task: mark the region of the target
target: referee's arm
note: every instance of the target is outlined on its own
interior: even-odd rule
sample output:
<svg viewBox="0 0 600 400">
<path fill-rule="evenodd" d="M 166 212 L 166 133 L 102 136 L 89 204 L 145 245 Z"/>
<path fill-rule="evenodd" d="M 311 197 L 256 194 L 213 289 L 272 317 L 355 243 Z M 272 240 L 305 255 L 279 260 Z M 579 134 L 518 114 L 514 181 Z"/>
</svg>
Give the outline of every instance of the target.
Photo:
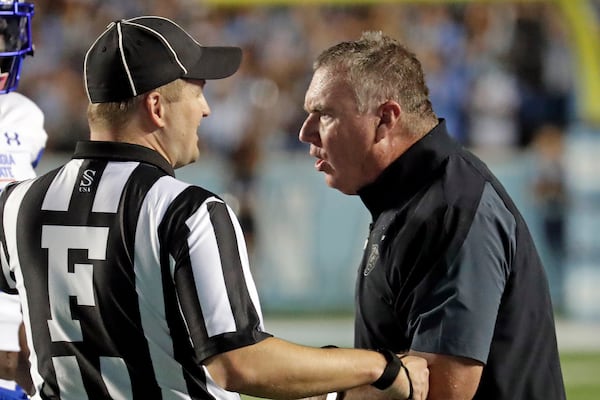
<svg viewBox="0 0 600 400">
<path fill-rule="evenodd" d="M 227 390 L 267 398 L 300 398 L 338 391 L 358 386 L 371 384 L 381 376 L 387 362 L 379 353 L 367 350 L 349 349 L 322 349 L 298 345 L 273 337 L 257 343 L 211 357 L 205 363 L 211 377 L 217 384 Z M 415 400 L 426 398 L 428 386 L 428 371 L 424 360 L 416 357 L 403 358 L 404 363 L 411 372 Z M 390 389 L 379 392 L 391 394 L 394 398 L 407 399 L 409 392 L 409 382 L 406 374 L 400 372 Z"/>
</svg>

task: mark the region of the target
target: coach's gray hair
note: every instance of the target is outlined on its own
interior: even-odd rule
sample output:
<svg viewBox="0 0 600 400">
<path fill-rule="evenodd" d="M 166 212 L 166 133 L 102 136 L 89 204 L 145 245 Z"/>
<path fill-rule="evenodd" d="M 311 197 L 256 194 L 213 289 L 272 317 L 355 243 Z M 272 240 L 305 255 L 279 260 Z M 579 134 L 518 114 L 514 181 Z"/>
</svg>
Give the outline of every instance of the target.
<svg viewBox="0 0 600 400">
<path fill-rule="evenodd" d="M 398 41 L 385 35 L 380 31 L 367 31 L 356 41 L 342 42 L 327 49 L 318 56 L 313 66 L 314 70 L 321 68 L 326 68 L 345 77 L 355 93 L 359 113 L 364 113 L 377 107 L 388 100 L 394 100 L 400 104 L 404 112 L 412 116 L 414 121 L 423 120 L 430 121 L 438 119 L 433 111 L 421 64 L 414 54 Z"/>
</svg>

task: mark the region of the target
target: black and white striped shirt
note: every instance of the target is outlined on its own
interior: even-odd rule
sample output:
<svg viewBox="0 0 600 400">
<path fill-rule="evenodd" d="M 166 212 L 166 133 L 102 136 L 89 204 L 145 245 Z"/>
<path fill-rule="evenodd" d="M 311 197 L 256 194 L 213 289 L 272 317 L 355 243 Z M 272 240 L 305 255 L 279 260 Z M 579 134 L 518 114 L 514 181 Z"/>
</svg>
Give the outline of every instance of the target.
<svg viewBox="0 0 600 400">
<path fill-rule="evenodd" d="M 255 343 L 271 336 L 265 332 L 257 292 L 250 271 L 246 248 L 239 224 L 231 209 L 218 197 L 205 189 L 176 180 L 171 166 L 157 152 L 137 145 L 109 142 L 79 142 L 71 162 L 38 178 L 9 186 L 0 197 L 1 290 L 19 290 L 32 355 L 33 375 L 40 399 L 232 399 L 240 397 L 216 386 L 202 366 L 202 361 L 216 354 Z"/>
</svg>

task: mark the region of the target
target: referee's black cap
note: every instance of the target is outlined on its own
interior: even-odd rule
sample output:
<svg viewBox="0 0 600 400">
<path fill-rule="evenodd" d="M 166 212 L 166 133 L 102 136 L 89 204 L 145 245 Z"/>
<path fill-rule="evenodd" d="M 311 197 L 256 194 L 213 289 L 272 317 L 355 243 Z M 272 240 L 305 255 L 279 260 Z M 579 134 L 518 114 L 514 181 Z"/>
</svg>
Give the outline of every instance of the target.
<svg viewBox="0 0 600 400">
<path fill-rule="evenodd" d="M 85 56 L 84 71 L 86 89 L 90 103 L 120 102 L 159 87 L 180 78 L 209 80 L 225 78 L 236 72 L 241 62 L 242 52 L 239 47 L 225 46 L 203 46 L 177 24 L 166 18 L 155 16 L 144 16 L 112 22 L 92 45 Z"/>
</svg>

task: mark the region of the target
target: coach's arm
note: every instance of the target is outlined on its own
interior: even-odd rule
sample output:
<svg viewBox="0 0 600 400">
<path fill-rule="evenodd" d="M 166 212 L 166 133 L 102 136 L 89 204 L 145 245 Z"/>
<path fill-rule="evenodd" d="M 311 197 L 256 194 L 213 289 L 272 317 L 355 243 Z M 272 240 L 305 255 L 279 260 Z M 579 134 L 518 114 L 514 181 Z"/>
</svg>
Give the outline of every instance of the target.
<svg viewBox="0 0 600 400">
<path fill-rule="evenodd" d="M 429 384 L 430 382 L 429 400 L 447 400 L 470 399 L 474 397 L 480 382 L 484 364 L 479 361 L 468 358 L 439 354 L 411 351 L 410 354 L 424 358 L 427 360 L 430 371 Z"/>
<path fill-rule="evenodd" d="M 483 367 L 482 363 L 473 359 L 437 354 L 411 351 L 409 354 L 427 359 L 429 371 L 429 389 L 428 400 L 454 400 L 473 399 L 480 381 Z M 376 390 L 369 386 L 364 386 L 350 390 L 345 393 L 344 400 L 357 400 L 361 399 L 378 400 L 383 400 L 390 399 L 387 394 Z"/>
</svg>

